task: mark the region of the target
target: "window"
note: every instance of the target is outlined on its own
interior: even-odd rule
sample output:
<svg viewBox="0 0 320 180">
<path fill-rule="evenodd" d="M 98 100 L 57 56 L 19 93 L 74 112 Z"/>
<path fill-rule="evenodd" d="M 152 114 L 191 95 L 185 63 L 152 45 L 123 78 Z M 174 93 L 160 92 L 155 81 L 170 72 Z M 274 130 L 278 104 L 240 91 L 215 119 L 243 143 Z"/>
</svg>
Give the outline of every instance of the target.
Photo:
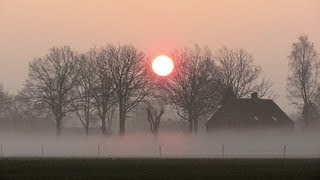
<svg viewBox="0 0 320 180">
<path fill-rule="evenodd" d="M 278 121 L 277 118 L 276 119 L 273 115 L 272 118 L 272 119 L 277 122 Z"/>
</svg>

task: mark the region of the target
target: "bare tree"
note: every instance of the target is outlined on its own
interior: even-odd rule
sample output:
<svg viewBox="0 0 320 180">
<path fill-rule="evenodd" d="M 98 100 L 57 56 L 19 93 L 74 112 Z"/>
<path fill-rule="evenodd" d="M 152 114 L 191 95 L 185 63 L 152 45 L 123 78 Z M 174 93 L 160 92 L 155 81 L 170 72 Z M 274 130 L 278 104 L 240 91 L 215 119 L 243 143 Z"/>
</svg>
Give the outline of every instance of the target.
<svg viewBox="0 0 320 180">
<path fill-rule="evenodd" d="M 24 88 L 23 89 L 18 91 L 18 93 L 14 96 L 12 100 L 12 104 L 10 110 L 10 117 L 12 121 L 14 124 L 19 123 L 20 128 L 22 126 L 26 128 L 33 128 L 33 124 L 34 126 L 35 124 L 34 120 L 40 117 L 45 117 L 47 118 L 51 116 L 51 114 L 46 113 L 41 106 L 41 104 L 34 102 L 34 101 L 29 95 L 28 91 Z"/>
<path fill-rule="evenodd" d="M 12 102 L 12 96 L 10 96 L 8 92 L 4 89 L 4 87 L 1 82 L 0 85 L 0 119 L 6 117 L 7 112 L 10 110 Z"/>
<path fill-rule="evenodd" d="M 165 97 L 160 94 L 158 94 L 158 92 L 160 93 L 162 92 L 155 90 L 157 89 L 152 89 L 148 95 L 144 100 L 145 107 L 147 114 L 147 120 L 150 126 L 150 129 L 152 133 L 156 136 L 158 135 L 158 131 L 160 126 L 161 118 L 164 113 Z"/>
<path fill-rule="evenodd" d="M 71 104 L 73 100 L 72 91 L 79 81 L 80 73 L 76 65 L 77 56 L 75 52 L 74 53 L 69 46 L 65 46 L 63 47 L 55 47 L 51 48 L 47 54 L 42 58 L 38 58 L 29 64 L 29 72 L 27 81 L 26 86 L 28 92 L 32 98 L 36 103 L 40 103 L 44 107 L 50 111 L 51 111 L 54 116 L 54 119 L 56 123 L 56 131 L 59 136 L 61 132 L 62 119 L 68 112 L 72 111 Z"/>
<path fill-rule="evenodd" d="M 169 102 L 177 109 L 178 115 L 189 122 L 189 133 L 196 133 L 198 128 L 198 122 L 199 118 L 212 112 L 216 109 L 220 101 L 220 94 L 221 84 L 219 80 L 219 71 L 213 60 L 212 52 L 207 48 L 201 48 L 196 45 L 192 48 L 189 48 L 176 52 L 173 56 L 175 60 L 175 69 L 173 73 L 165 79 L 162 80 L 163 87 L 168 97 Z"/>
<path fill-rule="evenodd" d="M 79 73 L 80 79 L 81 79 L 77 84 L 74 89 L 75 92 L 73 93 L 74 97 L 72 102 L 71 105 L 73 106 L 74 110 L 80 121 L 85 129 L 86 135 L 88 135 L 89 128 L 91 117 L 92 119 L 92 114 L 94 110 L 94 105 L 92 96 L 93 90 L 93 85 L 95 82 L 93 63 L 90 57 L 89 58 L 90 54 L 81 54 L 77 62 L 77 66 Z"/>
<path fill-rule="evenodd" d="M 314 43 L 309 41 L 308 36 L 304 35 L 305 36 L 299 36 L 297 42 L 293 43 L 289 57 L 289 74 L 287 86 L 288 91 L 290 100 L 299 108 L 302 109 L 302 113 L 305 124 L 309 124 L 310 119 L 309 117 L 311 109 L 314 109 L 314 98 L 316 91 L 319 86 L 319 55 L 315 48 Z"/>
<path fill-rule="evenodd" d="M 224 47 L 218 51 L 216 56 L 216 60 L 219 61 L 221 69 L 221 79 L 226 88 L 231 87 L 233 90 L 236 97 L 239 98 L 250 95 L 251 92 L 257 92 L 259 97 L 262 97 L 266 95 L 270 94 L 271 83 L 265 79 L 261 78 L 262 70 L 260 66 L 254 65 L 253 60 L 253 56 L 244 50 L 242 49 L 231 49 Z"/>
<path fill-rule="evenodd" d="M 37 112 L 35 106 L 35 105 L 28 95 L 27 94 L 26 89 L 22 89 L 16 94 L 13 101 L 13 105 L 12 110 L 18 118 L 23 119 L 29 119 L 34 116 L 32 115 Z"/>
<path fill-rule="evenodd" d="M 159 108 L 161 109 L 157 109 L 157 107 L 151 105 L 151 103 L 148 103 L 148 105 L 146 109 L 147 113 L 147 119 L 149 123 L 151 131 L 155 136 L 156 134 L 157 136 L 160 123 L 161 117 L 164 113 L 164 109 L 163 105 Z"/>
<path fill-rule="evenodd" d="M 115 46 L 109 45 L 103 50 L 107 58 L 108 66 L 110 69 L 110 77 L 112 84 L 112 89 L 116 98 L 117 104 L 119 108 L 119 134 L 124 136 L 125 132 L 125 121 L 128 113 L 144 98 L 147 92 L 148 80 L 146 71 L 147 69 L 146 62 L 144 54 L 131 45 Z"/>
<path fill-rule="evenodd" d="M 117 106 L 116 100 L 114 96 L 112 85 L 111 77 L 111 73 L 108 62 L 108 57 L 106 51 L 108 50 L 101 48 L 102 49 L 92 48 L 87 54 L 88 59 L 92 62 L 95 79 L 91 85 L 92 87 L 92 92 L 91 94 L 93 98 L 93 104 L 101 121 L 101 129 L 103 134 L 111 134 L 112 123 L 115 110 Z"/>
</svg>

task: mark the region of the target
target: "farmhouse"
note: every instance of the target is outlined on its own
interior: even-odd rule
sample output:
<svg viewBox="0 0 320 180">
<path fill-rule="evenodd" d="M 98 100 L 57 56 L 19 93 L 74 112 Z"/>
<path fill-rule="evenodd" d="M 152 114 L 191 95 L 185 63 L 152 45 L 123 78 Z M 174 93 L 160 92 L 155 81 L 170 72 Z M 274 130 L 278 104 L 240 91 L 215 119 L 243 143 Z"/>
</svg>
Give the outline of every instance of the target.
<svg viewBox="0 0 320 180">
<path fill-rule="evenodd" d="M 215 113 L 206 123 L 206 128 L 207 132 L 211 132 L 216 130 L 235 129 L 294 129 L 294 123 L 279 107 L 273 100 L 269 99 L 262 99 L 258 98 L 257 93 L 252 93 L 250 98 L 235 98 L 232 91 L 226 93 L 221 106 Z"/>
</svg>

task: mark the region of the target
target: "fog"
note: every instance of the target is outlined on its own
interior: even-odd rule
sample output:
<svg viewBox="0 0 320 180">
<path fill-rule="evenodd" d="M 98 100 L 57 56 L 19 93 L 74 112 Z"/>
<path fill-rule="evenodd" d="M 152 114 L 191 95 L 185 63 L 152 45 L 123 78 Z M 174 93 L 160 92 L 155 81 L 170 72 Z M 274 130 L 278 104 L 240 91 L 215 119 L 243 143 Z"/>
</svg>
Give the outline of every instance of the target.
<svg viewBox="0 0 320 180">
<path fill-rule="evenodd" d="M 0 143 L 2 147 L 1 157 L 84 157 L 117 158 L 194 158 L 284 158 L 313 158 L 320 157 L 320 144 L 318 140 L 320 137 L 320 132 L 290 132 L 282 133 L 274 131 L 257 131 L 237 132 L 228 131 L 209 134 L 195 135 L 188 135 L 181 133 L 160 133 L 157 138 L 149 133 L 130 133 L 123 137 L 115 135 L 111 136 L 95 135 L 86 136 L 81 134 L 64 134 L 60 136 L 56 136 L 52 133 L 34 133 L 32 134 L 12 132 L 6 133 L 0 133 Z M 284 152 L 284 145 L 287 150 Z"/>
</svg>

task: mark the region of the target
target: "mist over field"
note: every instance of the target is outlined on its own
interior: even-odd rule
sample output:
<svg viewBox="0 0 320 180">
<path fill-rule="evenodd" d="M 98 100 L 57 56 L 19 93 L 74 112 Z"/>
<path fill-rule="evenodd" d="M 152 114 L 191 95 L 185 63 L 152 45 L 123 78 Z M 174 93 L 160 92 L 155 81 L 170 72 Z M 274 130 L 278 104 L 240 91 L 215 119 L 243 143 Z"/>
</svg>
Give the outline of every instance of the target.
<svg viewBox="0 0 320 180">
<path fill-rule="evenodd" d="M 125 137 L 114 136 L 92 135 L 87 136 L 83 135 L 66 133 L 58 137 L 50 133 L 32 133 L 32 134 L 12 132 L 0 133 L 0 144 L 2 144 L 2 157 L 90 157 L 113 158 L 124 158 L 128 157 L 135 158 L 148 158 L 146 157 L 156 158 L 160 157 L 167 158 L 261 158 L 284 158 L 284 146 L 286 146 L 285 158 L 315 158 L 320 156 L 320 144 L 318 140 L 320 137 L 320 132 L 288 132 L 264 131 L 260 131 L 234 132 L 229 131 L 198 135 L 193 136 L 180 133 L 161 133 L 156 137 L 149 133 L 128 133 Z"/>
<path fill-rule="evenodd" d="M 217 1 L 147 0 L 125 1 L 74 1 L 51 0 L 46 1 L 32 0 L 23 2 L 15 0 L 0 0 L 0 158 L 18 157 L 135 158 L 320 158 L 320 152 L 320 51 L 319 47 L 320 39 L 320 0 L 274 1 Z M 155 63 L 159 57 L 170 63 Z M 290 132 L 278 129 L 294 129 Z M 223 127 L 225 131 L 214 131 Z"/>
</svg>

